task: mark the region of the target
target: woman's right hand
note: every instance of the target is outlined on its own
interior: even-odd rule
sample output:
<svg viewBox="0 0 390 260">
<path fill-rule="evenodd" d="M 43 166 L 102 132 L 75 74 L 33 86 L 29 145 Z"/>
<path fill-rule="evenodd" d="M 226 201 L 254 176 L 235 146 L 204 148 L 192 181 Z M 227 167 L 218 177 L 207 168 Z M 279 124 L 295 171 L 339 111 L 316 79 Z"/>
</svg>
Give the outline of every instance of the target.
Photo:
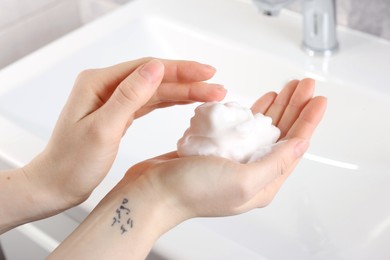
<svg viewBox="0 0 390 260">
<path fill-rule="evenodd" d="M 218 101 L 224 98 L 226 90 L 220 85 L 203 82 L 214 75 L 215 69 L 211 66 L 192 61 L 163 60 L 148 58 L 126 62 L 105 68 L 87 70 L 79 74 L 66 104 L 58 120 L 49 142 L 44 151 L 34 159 L 31 163 L 24 167 L 24 171 L 33 186 L 38 188 L 36 194 L 37 206 L 45 217 L 83 202 L 108 173 L 115 159 L 121 139 L 133 120 L 146 114 L 156 109 L 179 104 L 187 104 L 193 102 Z M 138 150 L 134 147 L 134 154 Z"/>
</svg>

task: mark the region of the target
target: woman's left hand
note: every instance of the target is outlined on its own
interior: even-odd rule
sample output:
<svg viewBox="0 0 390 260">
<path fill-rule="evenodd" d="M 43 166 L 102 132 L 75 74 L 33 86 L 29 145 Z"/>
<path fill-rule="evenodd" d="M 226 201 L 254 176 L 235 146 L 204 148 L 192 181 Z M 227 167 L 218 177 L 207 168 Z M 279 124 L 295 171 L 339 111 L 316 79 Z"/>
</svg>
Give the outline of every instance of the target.
<svg viewBox="0 0 390 260">
<path fill-rule="evenodd" d="M 109 258 L 122 259 L 144 259 L 158 237 L 184 220 L 196 217 L 214 217 L 234 215 L 268 205 L 307 149 L 311 137 L 322 117 L 326 107 L 326 99 L 322 97 L 313 97 L 314 80 L 305 79 L 301 81 L 290 81 L 280 94 L 268 93 L 258 100 L 252 108 L 254 112 L 261 112 L 271 117 L 282 132 L 282 142 L 276 145 L 269 154 L 254 163 L 242 164 L 224 158 L 209 156 L 196 156 L 179 158 L 175 151 L 140 163 L 130 168 L 122 180 L 99 204 L 83 223 L 53 253 L 50 259 L 105 259 Z"/>
<path fill-rule="evenodd" d="M 288 82 L 284 89 L 278 94 L 271 92 L 260 98 L 252 107 L 254 113 L 260 112 L 272 118 L 274 123 L 281 131 L 280 143 L 276 144 L 269 154 L 255 162 L 246 164 L 241 164 L 227 159 L 210 156 L 194 156 L 179 158 L 176 151 L 143 162 L 129 169 L 127 175 L 122 182 L 142 182 L 146 179 L 145 183 L 153 187 L 153 193 L 158 194 L 159 198 L 175 198 L 173 211 L 178 210 L 187 218 L 203 216 L 222 216 L 239 214 L 258 207 L 264 207 L 270 203 L 284 182 L 294 169 L 308 147 L 310 140 L 326 109 L 326 97 L 313 97 L 314 89 L 314 79 L 305 79 L 301 81 L 296 80 Z M 143 190 L 149 190 L 145 186 Z"/>
</svg>

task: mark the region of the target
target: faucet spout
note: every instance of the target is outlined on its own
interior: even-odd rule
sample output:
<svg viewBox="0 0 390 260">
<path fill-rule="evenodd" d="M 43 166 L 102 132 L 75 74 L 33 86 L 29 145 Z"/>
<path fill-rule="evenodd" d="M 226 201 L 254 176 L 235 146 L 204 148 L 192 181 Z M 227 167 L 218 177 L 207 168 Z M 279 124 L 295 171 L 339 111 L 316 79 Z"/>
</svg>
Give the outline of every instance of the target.
<svg viewBox="0 0 390 260">
<path fill-rule="evenodd" d="M 328 56 L 337 51 L 338 47 L 338 43 L 336 29 L 336 7 L 335 0 L 304 0 L 303 15 L 303 48 L 311 55 L 318 54 Z"/>
<path fill-rule="evenodd" d="M 335 0 L 303 0 L 303 49 L 310 55 L 316 55 L 329 56 L 338 50 L 338 44 L 336 28 L 336 5 Z M 253 0 L 254 3 L 263 14 L 270 16 L 277 16 L 282 8 L 294 1 L 295 0 Z"/>
</svg>

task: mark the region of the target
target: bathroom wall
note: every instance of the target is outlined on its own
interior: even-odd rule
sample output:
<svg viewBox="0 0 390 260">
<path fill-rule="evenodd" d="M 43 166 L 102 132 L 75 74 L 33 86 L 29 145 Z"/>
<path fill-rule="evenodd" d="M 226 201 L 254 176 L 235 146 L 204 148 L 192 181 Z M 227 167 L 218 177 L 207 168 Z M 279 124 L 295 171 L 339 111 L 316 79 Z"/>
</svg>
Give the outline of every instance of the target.
<svg viewBox="0 0 390 260">
<path fill-rule="evenodd" d="M 50 42 L 94 19 L 132 0 L 16 0 L 0 0 L 0 69 L 5 66 Z M 337 0 L 337 5 L 338 23 L 345 26 L 379 36 L 384 38 L 390 41 L 390 0 Z M 289 10 L 300 11 L 303 0 L 298 0 L 289 6 Z"/>
<path fill-rule="evenodd" d="M 0 68 L 40 47 L 45 44 L 78 27 L 80 23 L 78 16 L 78 10 L 76 0 L 17 0 L 0 0 Z"/>
<path fill-rule="evenodd" d="M 390 0 L 336 0 L 337 5 L 337 20 L 338 24 L 349 27 L 353 29 L 368 33 L 390 40 Z M 290 10 L 299 11 L 301 10 L 302 2 L 303 0 L 293 2 L 289 7 Z"/>
<path fill-rule="evenodd" d="M 114 9 L 118 7 L 129 0 L 32 0 L 0 0 L 0 69 L 5 66 L 69 32 Z"/>
</svg>

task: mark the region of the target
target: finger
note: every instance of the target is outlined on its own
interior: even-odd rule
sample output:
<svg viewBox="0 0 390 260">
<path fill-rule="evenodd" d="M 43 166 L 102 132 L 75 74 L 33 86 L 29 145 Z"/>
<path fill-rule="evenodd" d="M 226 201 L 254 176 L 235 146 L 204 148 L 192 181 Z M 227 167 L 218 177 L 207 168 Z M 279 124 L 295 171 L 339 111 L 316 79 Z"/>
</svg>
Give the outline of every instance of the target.
<svg viewBox="0 0 390 260">
<path fill-rule="evenodd" d="M 275 99 L 273 103 L 266 112 L 266 114 L 264 115 L 271 117 L 273 120 L 273 124 L 277 126 L 294 92 L 298 85 L 299 81 L 297 80 L 293 80 L 289 82 L 288 82 L 281 92 L 278 95 Z"/>
<path fill-rule="evenodd" d="M 194 61 L 183 61 L 167 60 L 163 60 L 164 65 L 166 66 L 166 70 L 164 78 L 164 82 L 191 82 L 204 81 L 209 79 L 215 75 L 216 69 L 210 65 L 204 64 L 199 63 Z"/>
<path fill-rule="evenodd" d="M 192 83 L 165 83 L 160 86 L 154 98 L 156 101 L 154 102 L 165 101 L 195 101 L 199 102 L 220 101 L 225 97 L 226 93 L 226 89 L 222 85 L 216 84 L 212 84 L 201 82 L 194 82 Z"/>
<path fill-rule="evenodd" d="M 157 104 L 153 105 L 144 106 L 140 109 L 135 112 L 134 118 L 136 119 L 142 117 L 151 112 L 157 109 L 171 107 L 171 106 L 180 105 L 187 105 L 195 103 L 192 101 L 177 101 L 175 102 L 161 102 Z"/>
<path fill-rule="evenodd" d="M 159 60 L 151 60 L 140 67 L 121 82 L 109 99 L 102 107 L 99 111 L 101 118 L 100 122 L 103 122 L 106 126 L 113 127 L 118 127 L 125 128 L 132 120 L 136 111 L 142 106 L 148 102 L 160 84 L 164 73 L 164 66 Z"/>
<path fill-rule="evenodd" d="M 260 114 L 265 114 L 267 110 L 268 110 L 275 100 L 276 96 L 277 98 L 277 93 L 273 92 L 268 92 L 270 93 L 267 93 L 258 99 L 251 108 L 253 114 L 262 113 Z"/>
<path fill-rule="evenodd" d="M 292 128 L 292 133 L 289 133 L 285 138 L 291 138 L 295 137 L 300 138 L 305 138 L 302 140 L 309 140 L 315 128 L 318 124 L 322 117 L 326 108 L 326 98 L 322 97 L 317 97 L 312 99 L 302 112 L 302 116 L 306 119 L 298 119 L 295 126 L 297 131 Z M 272 180 L 270 177 L 270 182 L 262 189 L 258 190 L 258 192 L 252 199 L 242 206 L 239 210 L 244 211 L 258 207 L 263 207 L 269 204 L 273 199 L 283 184 L 292 172 L 298 163 L 300 158 L 300 157 L 292 163 L 280 163 L 286 166 L 280 166 L 281 170 L 281 172 L 284 172 Z M 308 148 L 304 148 L 303 151 L 304 151 Z"/>
<path fill-rule="evenodd" d="M 271 152 L 257 161 L 253 163 L 247 164 L 248 168 L 247 176 L 250 183 L 252 184 L 253 194 L 256 194 L 263 189 L 273 181 L 281 176 L 289 174 L 289 173 L 298 160 L 301 158 L 307 149 L 309 144 L 307 139 L 298 138 L 295 138 L 282 142 L 281 142 L 274 146 Z"/>
<path fill-rule="evenodd" d="M 305 106 L 311 99 L 313 96 L 315 81 L 312 79 L 308 78 L 300 81 L 289 101 L 289 102 L 277 126 L 281 131 L 281 138 L 283 138 L 296 120 L 299 116 L 302 110 Z"/>
<path fill-rule="evenodd" d="M 321 120 L 325 112 L 327 104 L 327 98 L 320 96 L 312 99 L 304 108 L 284 138 L 288 139 L 297 137 L 300 138 L 310 139 L 314 131 Z"/>
<path fill-rule="evenodd" d="M 186 61 L 168 60 L 158 59 L 164 64 L 165 70 L 165 74 L 163 80 L 165 82 L 181 82 L 204 81 L 209 79 L 215 74 L 216 70 L 212 67 L 208 65 L 199 63 L 194 61 Z M 144 58 L 142 59 L 125 62 L 110 67 L 104 68 L 99 70 L 102 75 L 102 79 L 106 79 L 104 83 L 107 85 L 112 85 L 117 86 L 121 82 L 138 67 L 152 60 L 152 58 Z"/>
</svg>

